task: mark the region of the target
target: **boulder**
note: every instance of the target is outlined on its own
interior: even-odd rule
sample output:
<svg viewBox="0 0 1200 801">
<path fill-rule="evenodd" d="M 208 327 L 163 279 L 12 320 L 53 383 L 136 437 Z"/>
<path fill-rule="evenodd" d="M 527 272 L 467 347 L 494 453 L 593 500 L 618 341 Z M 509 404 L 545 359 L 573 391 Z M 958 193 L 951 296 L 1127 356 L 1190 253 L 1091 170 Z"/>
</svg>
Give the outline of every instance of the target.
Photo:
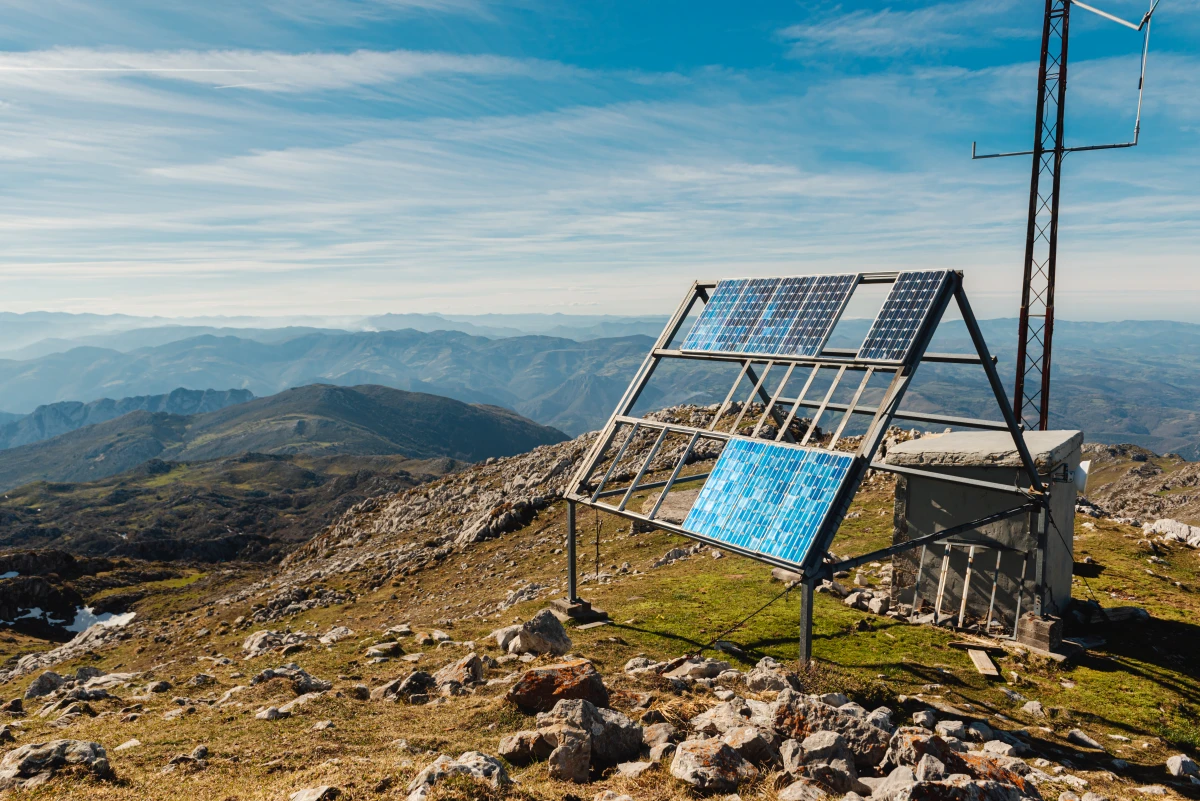
<svg viewBox="0 0 1200 801">
<path fill-rule="evenodd" d="M 688 784 L 703 794 L 734 792 L 740 782 L 756 780 L 758 770 L 722 740 L 711 739 L 707 740 L 688 740 L 678 745 L 669 771 L 676 778 Z"/>
<path fill-rule="evenodd" d="M 628 760 L 640 751 L 643 741 L 642 727 L 624 715 L 613 710 L 597 707 L 585 699 L 568 699 L 559 701 L 551 711 L 537 715 L 537 724 L 540 732 L 553 727 L 563 726 L 583 732 L 591 741 L 591 760 L 596 767 L 607 767 Z"/>
<path fill-rule="evenodd" d="M 945 720 L 937 723 L 934 728 L 935 732 L 940 736 L 944 737 L 953 737 L 957 739 L 966 739 L 967 735 L 966 728 L 962 721 L 954 720 Z"/>
<path fill-rule="evenodd" d="M 714 678 L 731 667 L 729 662 L 720 660 L 710 659 L 690 658 L 663 674 L 669 678 L 696 679 L 705 679 Z"/>
<path fill-rule="evenodd" d="M 771 736 L 754 726 L 744 726 L 731 729 L 725 733 L 721 739 L 749 762 L 759 766 L 773 764 L 780 760 L 779 750 L 773 745 Z"/>
<path fill-rule="evenodd" d="M 396 656 L 403 654 L 403 650 L 399 642 L 382 642 L 367 648 L 365 654 L 369 658 L 384 658 Z"/>
<path fill-rule="evenodd" d="M 24 695 L 24 699 L 30 699 L 43 697 L 52 693 L 63 685 L 66 680 L 54 671 L 45 671 L 31 682 Z"/>
<path fill-rule="evenodd" d="M 746 674 L 746 685 L 751 692 L 782 691 L 790 686 L 787 675 L 780 664 L 771 657 L 763 657 L 753 669 Z"/>
<path fill-rule="evenodd" d="M 874 767 L 882 761 L 889 747 L 889 736 L 887 732 L 863 720 L 842 712 L 824 703 L 812 700 L 790 689 L 786 689 L 780 693 L 776 701 L 771 707 L 773 713 L 772 726 L 783 737 L 801 740 L 818 731 L 832 731 L 841 735 L 853 756 L 853 761 L 858 769 L 863 770 Z"/>
<path fill-rule="evenodd" d="M 49 779 L 56 771 L 69 766 L 77 766 L 102 779 L 111 779 L 114 775 L 103 746 L 95 742 L 66 739 L 62 739 L 43 743 L 28 744 L 7 752 L 0 761 L 0 789 L 40 784 Z"/>
<path fill-rule="evenodd" d="M 1080 729 L 1071 729 L 1067 735 L 1067 741 L 1082 747 L 1099 750 L 1103 750 L 1103 746 L 1098 742 Z"/>
<path fill-rule="evenodd" d="M 406 788 L 407 801 L 425 801 L 434 785 L 450 776 L 466 776 L 489 783 L 493 787 L 498 789 L 513 784 L 502 763 L 494 757 L 474 751 L 464 753 L 457 759 L 442 755 L 416 775 Z"/>
<path fill-rule="evenodd" d="M 819 801 L 827 796 L 819 787 L 806 779 L 801 779 L 788 785 L 777 794 L 778 801 Z"/>
<path fill-rule="evenodd" d="M 631 778 L 635 779 L 639 777 L 654 766 L 654 762 L 642 761 L 620 763 L 616 769 L 616 775 L 625 778 Z"/>
<path fill-rule="evenodd" d="M 433 677 L 436 686 L 442 686 L 451 683 L 455 683 L 466 686 L 482 681 L 483 675 L 483 665 L 478 655 L 472 652 L 457 661 L 438 670 Z"/>
<path fill-rule="evenodd" d="M 319 637 L 319 642 L 326 645 L 331 645 L 341 640 L 354 636 L 355 632 L 351 629 L 345 626 L 334 626 L 327 632 Z"/>
<path fill-rule="evenodd" d="M 509 644 L 522 627 L 519 623 L 510 626 L 504 627 L 491 632 L 488 636 L 495 639 L 500 649 L 507 652 Z"/>
<path fill-rule="evenodd" d="M 1186 755 L 1182 754 L 1171 756 L 1166 762 L 1166 766 L 1170 775 L 1177 777 L 1196 776 L 1200 776 L 1200 768 L 1195 761 Z"/>
<path fill-rule="evenodd" d="M 581 730 L 562 723 L 539 730 L 544 741 L 553 748 L 547 759 L 548 776 L 552 779 L 577 783 L 585 783 L 589 780 L 592 757 L 592 736 Z"/>
<path fill-rule="evenodd" d="M 669 742 L 674 742 L 677 737 L 677 731 L 675 727 L 669 723 L 656 723 L 643 727 L 643 743 L 648 747 L 652 747 L 659 744 Z"/>
<path fill-rule="evenodd" d="M 698 733 L 716 736 L 742 726 L 753 725 L 768 731 L 773 728 L 773 719 L 768 705 L 757 708 L 749 701 L 735 697 L 693 717 L 689 722 L 690 729 Z"/>
<path fill-rule="evenodd" d="M 912 719 L 913 725 L 919 727 L 929 730 L 934 730 L 937 722 L 936 715 L 932 710 L 921 710 L 913 714 Z"/>
<path fill-rule="evenodd" d="M 548 609 L 544 609 L 523 624 L 507 644 L 508 653 L 527 653 L 549 654 L 560 656 L 569 652 L 573 645 L 561 623 Z"/>
<path fill-rule="evenodd" d="M 534 711 L 550 711 L 558 701 L 566 699 L 584 699 L 599 707 L 608 705 L 608 692 L 600 675 L 588 660 L 575 660 L 570 662 L 556 664 L 529 670 L 512 686 L 506 695 L 507 699 L 523 709 Z"/>
<path fill-rule="evenodd" d="M 546 759 L 553 749 L 539 731 L 525 730 L 505 737 L 500 740 L 498 751 L 498 755 L 513 765 L 522 766 L 534 761 Z"/>
</svg>

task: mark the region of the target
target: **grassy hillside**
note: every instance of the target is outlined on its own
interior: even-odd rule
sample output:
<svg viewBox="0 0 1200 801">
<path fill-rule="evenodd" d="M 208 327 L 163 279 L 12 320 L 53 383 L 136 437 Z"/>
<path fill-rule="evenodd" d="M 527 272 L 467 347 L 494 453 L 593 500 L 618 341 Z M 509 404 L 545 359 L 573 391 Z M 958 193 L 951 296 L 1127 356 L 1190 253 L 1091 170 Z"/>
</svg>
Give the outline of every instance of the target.
<svg viewBox="0 0 1200 801">
<path fill-rule="evenodd" d="M 553 503 L 516 530 L 485 542 L 446 547 L 440 558 L 403 561 L 400 555 L 437 543 L 457 510 L 427 507 L 439 486 L 471 486 L 479 493 L 501 492 L 529 461 L 515 460 L 459 474 L 389 499 L 343 521 L 279 572 L 194 573 L 192 582 L 147 591 L 128 639 L 58 669 L 90 664 L 111 671 L 143 671 L 136 681 L 170 680 L 171 692 L 137 698 L 136 718 L 114 714 L 83 715 L 61 728 L 31 715 L 17 743 L 67 736 L 103 742 L 119 778 L 115 784 L 60 777 L 30 797 L 65 799 L 160 799 L 275 801 L 307 786 L 337 785 L 349 799 L 402 798 L 405 783 L 440 752 L 455 756 L 469 748 L 495 754 L 500 737 L 532 726 L 534 720 L 503 700 L 504 682 L 426 706 L 354 699 L 353 685 L 379 686 L 416 668 L 432 670 L 464 656 L 469 641 L 481 655 L 501 656 L 487 632 L 530 616 L 563 590 L 565 556 L 551 552 L 565 532 L 565 503 Z M 1076 530 L 1076 554 L 1094 560 L 1075 594 L 1099 597 L 1105 606 L 1138 604 L 1152 614 L 1149 624 L 1093 631 L 1108 641 L 1074 663 L 1058 664 L 1016 651 L 996 657 L 1004 679 L 990 682 L 975 671 L 965 651 L 950 646 L 958 634 L 862 613 L 827 595 L 817 595 L 814 668 L 800 674 L 807 692 L 843 691 L 867 708 L 887 703 L 900 721 L 930 705 L 1028 734 L 1037 757 L 1048 757 L 1110 799 L 1137 797 L 1132 788 L 1150 783 L 1167 785 L 1166 799 L 1194 792 L 1171 782 L 1162 765 L 1168 755 L 1200 749 L 1200 678 L 1197 674 L 1200 562 L 1193 550 L 1151 551 L 1136 529 L 1109 522 L 1080 521 Z M 598 544 L 600 576 L 585 576 L 581 594 L 612 614 L 612 625 L 570 631 L 575 653 L 593 660 L 626 713 L 637 716 L 636 693 L 650 693 L 649 708 L 677 725 L 718 700 L 701 686 L 677 693 L 667 683 L 638 683 L 620 671 L 637 654 L 660 659 L 698 650 L 720 634 L 742 650 L 722 657 L 744 670 L 765 654 L 790 663 L 795 657 L 797 600 L 788 596 L 731 630 L 781 591 L 762 564 L 730 555 L 715 560 L 706 551 L 663 567 L 651 566 L 668 549 L 689 543 L 661 532 L 635 533 L 624 521 L 580 515 L 584 571 L 589 571 Z M 544 763 L 509 770 L 523 783 L 507 797 L 525 799 L 589 798 L 607 788 L 642 800 L 681 801 L 695 796 L 658 767 L 634 781 L 609 774 L 584 787 L 550 781 Z M 858 553 L 889 541 L 892 488 L 882 479 L 860 493 L 833 547 L 840 553 Z M 291 660 L 335 687 L 285 720 L 255 720 L 254 711 L 295 697 L 287 683 L 276 680 L 237 691 L 222 705 L 215 701 L 258 671 Z M 282 617 L 268 624 L 238 622 L 304 575 L 307 584 L 355 595 L 355 599 Z M 319 633 L 345 625 L 355 634 L 330 646 L 313 643 L 290 653 L 242 661 L 241 643 L 262 628 Z M 385 629 L 407 621 L 417 633 L 443 629 L 454 641 L 441 647 L 401 640 L 412 663 L 364 659 L 366 646 L 388 639 Z M 211 751 L 206 768 L 162 773 L 169 759 L 202 743 Z M 740 797 L 774 801 L 779 775 L 773 772 Z M 1076 748 L 1065 737 L 1076 727 L 1102 742 L 1101 751 Z M 406 508 L 425 522 L 410 529 L 379 525 Z M 511 589 L 540 584 L 539 598 L 504 606 Z M 1047 716 L 1033 718 L 1009 692 L 1043 703 Z M 136 702 L 125 699 L 91 702 L 97 713 L 115 712 Z M 1040 787 L 1050 800 L 1069 787 L 1055 779 Z M 487 670 L 488 679 L 526 668 L 520 663 Z M 213 676 L 214 684 L 196 688 L 187 682 L 199 672 Z M 33 647 L 24 640 L 7 644 L 9 654 Z M 448 794 L 441 798 L 500 798 L 492 795 Z M 119 752 L 112 748 L 132 738 L 141 744 Z M 27 684 L 25 679 L 5 688 L 10 697 Z M 193 710 L 180 716 L 178 696 Z M 314 732 L 318 720 L 333 725 Z"/>
<path fill-rule="evenodd" d="M 131 557 L 150 560 L 189 560 L 211 562 L 234 560 L 265 560 L 278 557 L 366 498 L 398 491 L 461 468 L 463 464 L 447 458 L 416 460 L 403 456 L 320 456 L 248 454 L 232 458 L 195 462 L 166 462 L 156 459 L 125 473 L 90 483 L 33 483 L 5 493 L 0 501 L 0 548 L 54 548 L 86 556 Z"/>
<path fill-rule="evenodd" d="M 153 458 L 176 461 L 206 460 L 246 453 L 332 455 L 402 455 L 414 459 L 449 458 L 470 461 L 522 452 L 538 445 L 564 440 L 562 432 L 533 423 L 506 409 L 467 404 L 447 398 L 375 386 L 341 387 L 314 384 L 201 415 L 184 416 L 140 411 L 27 446 L 0 451 L 0 488 L 12 488 L 35 481 L 68 482 L 94 481 L 129 470 Z"/>
</svg>

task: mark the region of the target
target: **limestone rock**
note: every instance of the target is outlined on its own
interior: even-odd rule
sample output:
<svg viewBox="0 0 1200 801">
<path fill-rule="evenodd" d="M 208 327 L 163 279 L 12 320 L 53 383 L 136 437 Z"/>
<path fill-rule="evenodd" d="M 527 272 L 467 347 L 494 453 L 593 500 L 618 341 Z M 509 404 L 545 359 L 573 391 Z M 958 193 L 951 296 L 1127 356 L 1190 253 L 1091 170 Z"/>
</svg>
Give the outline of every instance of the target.
<svg viewBox="0 0 1200 801">
<path fill-rule="evenodd" d="M 1080 729 L 1073 729 L 1068 732 L 1066 739 L 1073 744 L 1084 747 L 1099 750 L 1103 750 L 1103 746 L 1098 742 Z"/>
<path fill-rule="evenodd" d="M 548 776 L 552 779 L 577 783 L 586 783 L 589 779 L 592 756 L 592 737 L 582 730 L 563 724 L 559 724 L 539 730 L 543 737 L 553 748 L 547 759 Z"/>
<path fill-rule="evenodd" d="M 558 701 L 565 699 L 584 699 L 599 707 L 608 705 L 608 692 L 600 675 L 588 660 L 576 660 L 528 670 L 508 691 L 506 698 L 523 709 L 534 711 L 550 711 Z"/>
<path fill-rule="evenodd" d="M 483 665 L 478 655 L 472 652 L 456 662 L 442 668 L 433 675 L 434 682 L 438 687 L 451 683 L 455 683 L 466 686 L 480 682 L 483 677 Z"/>
<path fill-rule="evenodd" d="M 753 764 L 761 766 L 776 763 L 780 758 L 780 754 L 771 741 L 771 737 L 756 727 L 750 726 L 732 728 L 723 735 L 722 740 L 726 743 L 745 759 Z"/>
<path fill-rule="evenodd" d="M 428 796 L 432 787 L 445 778 L 457 775 L 467 776 L 487 782 L 495 788 L 510 786 L 512 782 L 501 762 L 494 757 L 474 751 L 464 753 L 457 759 L 442 755 L 416 775 L 406 788 L 408 801 L 424 801 Z"/>
<path fill-rule="evenodd" d="M 553 749 L 547 742 L 540 732 L 527 730 L 518 732 L 501 739 L 498 749 L 498 755 L 513 765 L 522 766 L 536 760 L 546 759 Z"/>
<path fill-rule="evenodd" d="M 779 801 L 819 801 L 827 796 L 817 785 L 805 779 L 801 779 L 790 784 L 780 791 L 777 797 Z"/>
<path fill-rule="evenodd" d="M 1195 761 L 1186 755 L 1179 754 L 1171 757 L 1166 761 L 1166 766 L 1168 771 L 1171 775 L 1176 777 L 1195 776 L 1200 776 L 1200 768 Z"/>
<path fill-rule="evenodd" d="M 548 609 L 543 609 L 532 618 L 524 623 L 507 644 L 508 653 L 528 653 L 549 654 L 560 656 L 569 652 L 573 645 L 561 623 Z"/>
<path fill-rule="evenodd" d="M 41 784 L 59 770 L 68 766 L 79 766 L 101 779 L 111 779 L 114 775 L 103 746 L 95 742 L 66 739 L 61 739 L 43 743 L 28 744 L 7 752 L 0 761 L 0 789 Z"/>
<path fill-rule="evenodd" d="M 373 658 L 394 657 L 402 654 L 403 650 L 398 642 L 391 641 L 376 644 L 367 648 L 365 654 L 369 658 Z"/>
<path fill-rule="evenodd" d="M 765 657 L 757 663 L 753 669 L 746 674 L 746 685 L 751 692 L 782 691 L 790 686 L 785 672 L 780 664 L 771 657 Z"/>
<path fill-rule="evenodd" d="M 852 754 L 855 765 L 860 769 L 872 768 L 881 762 L 889 747 L 889 734 L 881 729 L 851 715 L 846 714 L 826 704 L 814 701 L 792 690 L 788 689 L 781 692 L 772 707 L 773 715 L 773 728 L 783 736 L 802 740 L 817 731 L 834 731 L 842 736 Z"/>
<path fill-rule="evenodd" d="M 53 671 L 45 671 L 31 682 L 24 695 L 24 699 L 30 699 L 42 697 L 50 694 L 61 687 L 66 681 L 63 677 Z"/>
<path fill-rule="evenodd" d="M 551 711 L 537 715 L 538 731 L 557 726 L 564 726 L 583 732 L 590 740 L 591 761 L 597 767 L 607 767 L 625 761 L 637 754 L 643 743 L 642 727 L 624 715 L 613 710 L 597 707 L 585 699 L 569 699 L 559 701 Z"/>
<path fill-rule="evenodd" d="M 757 779 L 758 770 L 722 740 L 711 739 L 707 740 L 687 740 L 677 747 L 670 769 L 672 775 L 702 793 L 734 792 L 740 782 Z"/>
</svg>

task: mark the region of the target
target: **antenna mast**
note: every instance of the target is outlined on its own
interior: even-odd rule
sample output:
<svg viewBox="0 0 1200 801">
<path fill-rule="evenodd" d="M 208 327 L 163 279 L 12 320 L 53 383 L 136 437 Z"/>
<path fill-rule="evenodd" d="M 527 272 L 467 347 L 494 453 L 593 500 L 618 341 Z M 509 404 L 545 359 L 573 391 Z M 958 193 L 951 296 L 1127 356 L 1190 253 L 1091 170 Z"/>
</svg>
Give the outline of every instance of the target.
<svg viewBox="0 0 1200 801">
<path fill-rule="evenodd" d="M 1033 151 L 978 155 L 972 143 L 972 159 L 1032 155 L 1032 164 L 1013 408 L 1027 429 L 1047 430 L 1049 423 L 1049 400 L 1062 160 L 1068 152 L 1133 147 L 1138 143 L 1150 21 L 1159 0 L 1155 0 L 1139 24 L 1130 23 L 1077 0 L 1046 0 L 1040 59 Z M 1138 102 L 1133 139 L 1129 142 L 1068 148 L 1064 146 L 1064 119 L 1066 96 L 1070 12 L 1072 4 L 1144 34 L 1138 90 Z"/>
</svg>

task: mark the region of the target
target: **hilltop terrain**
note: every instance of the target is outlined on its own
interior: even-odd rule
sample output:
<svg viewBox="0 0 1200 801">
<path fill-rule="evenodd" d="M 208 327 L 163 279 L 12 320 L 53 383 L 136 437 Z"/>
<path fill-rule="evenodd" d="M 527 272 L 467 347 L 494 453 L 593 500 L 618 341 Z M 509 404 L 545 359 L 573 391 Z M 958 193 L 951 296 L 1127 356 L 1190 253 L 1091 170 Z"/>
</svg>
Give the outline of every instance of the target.
<svg viewBox="0 0 1200 801">
<path fill-rule="evenodd" d="M 414 459 L 446 458 L 470 461 L 521 452 L 537 445 L 566 439 L 562 432 L 531 422 L 506 409 L 482 405 L 471 405 L 441 397 L 376 386 L 340 387 L 313 384 L 207 413 L 187 416 L 156 412 L 138 411 L 41 442 L 0 451 L 0 488 L 11 489 L 34 481 L 83 482 L 107 478 L 157 458 L 166 461 L 201 461 L 246 453 L 332 455 L 401 455 Z"/>
<path fill-rule="evenodd" d="M 88 483 L 37 482 L 6 492 L 0 502 L 0 548 L 57 549 L 84 556 L 133 557 L 146 560 L 215 562 L 276 559 L 364 499 L 398 491 L 460 469 L 465 463 L 445 458 L 418 460 L 402 456 L 322 456 L 250 454 L 195 462 L 168 462 L 155 458 L 125 473 Z"/>
<path fill-rule="evenodd" d="M 590 440 L 586 437 L 470 468 L 410 489 L 362 501 L 277 567 L 185 568 L 181 577 L 123 586 L 136 617 L 123 627 L 102 628 L 55 651 L 22 634 L 7 644 L 6 698 L 27 693 L 11 747 L 71 737 L 78 766 L 46 777 L 30 797 L 81 799 L 185 798 L 206 801 L 332 797 L 331 786 L 344 798 L 513 799 L 617 798 L 659 801 L 695 798 L 700 777 L 740 776 L 739 798 L 771 800 L 844 796 L 851 768 L 830 755 L 848 746 L 858 779 L 875 798 L 1056 798 L 1067 792 L 1112 798 L 1195 796 L 1176 755 L 1200 749 L 1196 586 L 1200 585 L 1197 551 L 1146 536 L 1140 528 L 1102 518 L 1077 520 L 1076 553 L 1090 571 L 1075 593 L 1110 606 L 1140 605 L 1150 616 L 1140 625 L 1093 628 L 1098 644 L 1067 664 L 1048 661 L 1021 649 L 990 648 L 1004 678 L 992 682 L 976 672 L 953 632 L 860 611 L 830 592 L 817 595 L 814 668 L 798 671 L 794 662 L 796 602 L 762 565 L 588 512 L 580 516 L 582 594 L 612 615 L 609 626 L 567 628 L 565 643 L 539 611 L 564 590 L 562 485 Z M 879 476 L 861 490 L 833 546 L 840 553 L 860 553 L 890 541 L 892 485 Z M 589 661 L 571 666 L 605 711 L 593 736 L 568 708 L 537 718 L 531 710 L 553 700 L 563 650 Z M 970 778 L 946 782 L 920 754 L 927 752 Z M 474 774 L 419 783 L 440 754 L 446 770 Z M 818 728 L 843 732 L 823 746 L 804 737 Z M 884 570 L 867 566 L 862 584 L 885 587 Z M 897 765 L 925 778 L 913 790 Z M 546 757 L 543 744 L 579 743 Z M 114 591 L 80 590 L 89 604 Z M 46 668 L 78 681 L 36 678 Z M 524 622 L 528 633 L 494 631 Z M 708 453 L 687 469 L 706 471 Z M 499 788 L 501 772 L 521 784 Z M 889 744 L 892 762 L 875 766 Z M 615 770 L 611 761 L 644 761 Z"/>
</svg>

